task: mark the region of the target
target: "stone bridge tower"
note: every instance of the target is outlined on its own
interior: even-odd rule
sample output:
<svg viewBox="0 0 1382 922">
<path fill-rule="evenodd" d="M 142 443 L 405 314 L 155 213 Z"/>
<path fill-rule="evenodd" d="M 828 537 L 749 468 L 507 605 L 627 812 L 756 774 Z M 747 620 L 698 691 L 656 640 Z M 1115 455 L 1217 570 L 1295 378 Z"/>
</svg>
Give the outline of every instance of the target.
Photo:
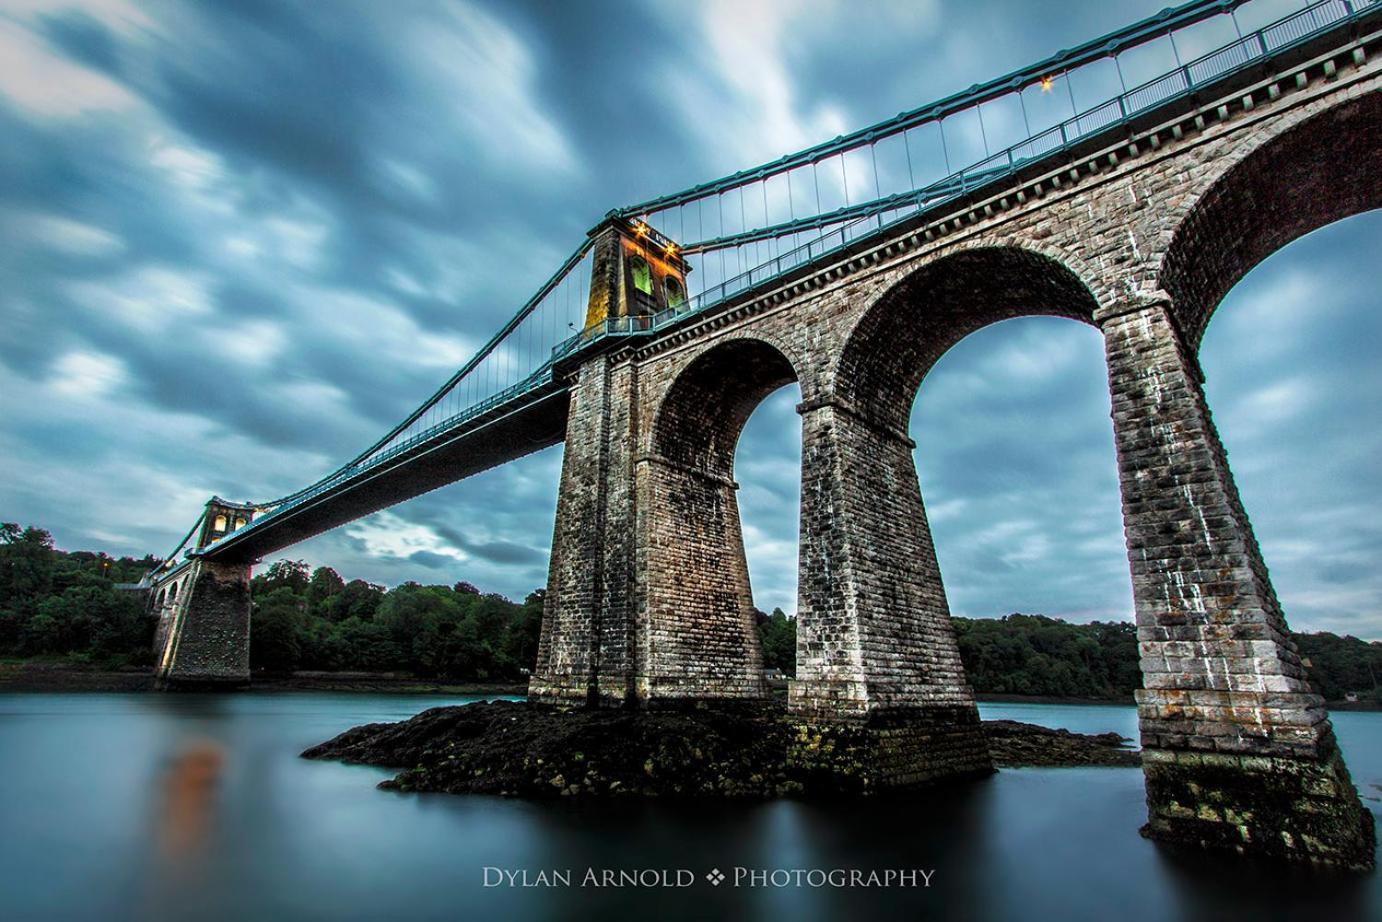
<svg viewBox="0 0 1382 922">
<path fill-rule="evenodd" d="M 587 332 L 602 331 L 608 328 L 631 330 L 647 328 L 639 322 L 660 312 L 682 308 L 687 304 L 686 276 L 690 270 L 674 242 L 644 222 L 612 215 L 589 233 L 594 238 L 592 274 L 585 326 Z"/>
<path fill-rule="evenodd" d="M 250 523 L 258 510 L 253 506 L 212 497 L 190 539 L 195 538 L 193 549 L 180 561 L 176 553 L 152 574 L 151 606 L 158 619 L 155 643 L 156 677 L 161 687 L 235 686 L 249 683 L 250 588 L 251 565 L 217 562 L 198 557 L 196 553 Z"/>
</svg>

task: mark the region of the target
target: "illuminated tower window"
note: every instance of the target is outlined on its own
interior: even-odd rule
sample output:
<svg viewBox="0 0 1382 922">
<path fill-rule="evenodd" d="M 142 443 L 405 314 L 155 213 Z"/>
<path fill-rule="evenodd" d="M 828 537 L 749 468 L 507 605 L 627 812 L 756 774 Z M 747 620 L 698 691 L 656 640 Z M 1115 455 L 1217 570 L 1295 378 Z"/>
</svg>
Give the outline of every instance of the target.
<svg viewBox="0 0 1382 922">
<path fill-rule="evenodd" d="M 685 301 L 685 292 L 681 283 L 674 277 L 668 276 L 665 281 L 664 285 L 666 296 L 668 306 L 674 308 L 681 306 Z"/>
<path fill-rule="evenodd" d="M 234 528 L 237 530 L 244 527 L 246 524 L 246 519 L 242 517 L 236 517 L 234 524 Z"/>
<path fill-rule="evenodd" d="M 633 285 L 637 290 L 646 294 L 651 294 L 653 290 L 651 269 L 647 261 L 640 256 L 635 255 L 632 259 L 631 265 Z"/>
</svg>

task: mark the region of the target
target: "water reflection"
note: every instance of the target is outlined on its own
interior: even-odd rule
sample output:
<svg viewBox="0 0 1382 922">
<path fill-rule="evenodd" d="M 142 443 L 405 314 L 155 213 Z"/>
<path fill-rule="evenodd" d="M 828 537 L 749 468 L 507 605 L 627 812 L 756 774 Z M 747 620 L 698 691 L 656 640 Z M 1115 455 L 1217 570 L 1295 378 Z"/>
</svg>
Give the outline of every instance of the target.
<svg viewBox="0 0 1382 922">
<path fill-rule="evenodd" d="M 223 760 L 222 748 L 212 740 L 196 739 L 184 745 L 179 753 L 175 755 L 162 780 L 163 806 L 158 838 L 162 857 L 169 866 L 175 869 L 195 860 L 202 850 L 214 817 L 215 799 Z"/>
<path fill-rule="evenodd" d="M 0 918 L 287 919 L 509 919 L 730 918 L 807 920 L 929 917 L 963 919 L 1170 919 L 1377 918 L 1382 902 L 1378 878 L 1333 880 L 1201 855 L 1171 856 L 1136 835 L 1145 814 L 1140 771 L 1098 768 L 1006 771 L 985 781 L 947 786 L 907 797 L 851 802 L 707 803 L 567 800 L 538 804 L 494 798 L 396 794 L 372 789 L 387 773 L 372 768 L 302 761 L 296 753 L 352 725 L 399 718 L 451 700 L 359 695 L 251 695 L 228 698 L 208 696 L 26 695 L 0 696 Z M 605 868 L 690 868 L 698 874 L 695 886 L 677 890 L 521 889 L 482 886 L 484 866 L 527 870 Z M 935 871 L 930 888 L 878 890 L 733 885 L 734 868 L 920 868 Z M 1340 714 L 1335 722 L 1356 780 L 1377 813 L 1376 784 L 1382 783 L 1382 714 Z M 1136 723 L 1132 709 L 986 704 L 986 715 L 1130 735 Z M 719 888 L 701 878 L 713 867 L 730 876 Z"/>
</svg>

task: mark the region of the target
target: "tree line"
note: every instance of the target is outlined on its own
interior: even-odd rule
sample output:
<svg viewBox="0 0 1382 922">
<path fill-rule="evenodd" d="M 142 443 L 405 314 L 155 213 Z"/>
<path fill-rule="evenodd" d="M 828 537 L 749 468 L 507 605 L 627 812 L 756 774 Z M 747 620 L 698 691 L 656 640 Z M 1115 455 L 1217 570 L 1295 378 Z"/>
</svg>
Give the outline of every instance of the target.
<svg viewBox="0 0 1382 922">
<path fill-rule="evenodd" d="M 400 672 L 445 681 L 521 681 L 535 665 L 544 591 L 536 589 L 521 604 L 461 581 L 451 585 L 404 584 L 390 589 L 358 579 L 347 582 L 331 567 L 310 568 L 305 562 L 280 560 L 252 579 L 251 667 L 254 671 L 279 673 L 300 670 Z M 0 658 L 53 658 L 108 667 L 151 667 L 154 621 L 142 596 L 114 588 L 119 583 L 135 583 L 159 562 L 153 556 L 114 558 L 102 553 L 60 551 L 44 529 L 0 523 Z M 1013 614 L 997 619 L 953 618 L 968 679 L 978 693 L 1129 700 L 1140 683 L 1136 629 L 1130 622 L 1071 623 L 1039 615 Z M 1322 632 L 1293 635 L 1316 687 L 1329 701 L 1356 694 L 1361 702 L 1381 705 L 1382 643 Z M 780 609 L 756 615 L 765 668 L 795 673 L 796 622 Z"/>
<path fill-rule="evenodd" d="M 75 663 L 94 662 L 109 666 L 152 666 L 153 624 L 142 601 L 135 594 L 114 590 L 115 584 L 136 582 L 159 562 L 149 555 L 142 559 L 111 557 L 102 553 L 61 551 L 54 549 L 51 535 L 43 529 L 0 523 L 0 656 L 19 658 L 47 656 L 64 658 Z"/>
<path fill-rule="evenodd" d="M 472 584 L 429 585 L 407 582 L 390 590 L 359 579 L 346 582 L 329 566 L 311 570 L 301 561 L 278 561 L 252 580 L 251 669 L 284 672 L 299 669 L 407 672 L 420 677 L 451 681 L 517 681 L 525 678 L 535 662 L 541 622 L 544 590 L 533 591 L 521 605 L 497 594 L 483 594 Z"/>
<path fill-rule="evenodd" d="M 1017 613 L 994 619 L 952 618 L 969 684 L 979 693 L 1131 701 L 1141 679 L 1135 624 L 1119 621 L 1078 624 L 1044 616 Z M 1382 707 L 1382 642 L 1366 642 L 1354 636 L 1318 632 L 1292 634 L 1316 691 L 1332 702 L 1355 696 L 1359 703 Z M 793 674 L 796 623 L 777 609 L 770 615 L 759 614 L 759 628 L 766 666 Z"/>
</svg>

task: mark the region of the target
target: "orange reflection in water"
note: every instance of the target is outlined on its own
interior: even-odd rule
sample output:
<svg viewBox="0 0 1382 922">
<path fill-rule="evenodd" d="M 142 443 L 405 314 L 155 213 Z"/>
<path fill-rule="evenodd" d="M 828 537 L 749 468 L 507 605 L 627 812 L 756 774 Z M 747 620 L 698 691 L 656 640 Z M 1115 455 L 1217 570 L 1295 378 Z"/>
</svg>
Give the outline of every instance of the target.
<svg viewBox="0 0 1382 922">
<path fill-rule="evenodd" d="M 223 751 L 219 744 L 209 740 L 196 740 L 189 743 L 174 757 L 164 777 L 163 807 L 160 815 L 159 840 L 161 850 L 166 859 L 177 860 L 197 850 L 205 843 L 212 821 L 215 794 L 221 775 L 224 759 Z"/>
</svg>

